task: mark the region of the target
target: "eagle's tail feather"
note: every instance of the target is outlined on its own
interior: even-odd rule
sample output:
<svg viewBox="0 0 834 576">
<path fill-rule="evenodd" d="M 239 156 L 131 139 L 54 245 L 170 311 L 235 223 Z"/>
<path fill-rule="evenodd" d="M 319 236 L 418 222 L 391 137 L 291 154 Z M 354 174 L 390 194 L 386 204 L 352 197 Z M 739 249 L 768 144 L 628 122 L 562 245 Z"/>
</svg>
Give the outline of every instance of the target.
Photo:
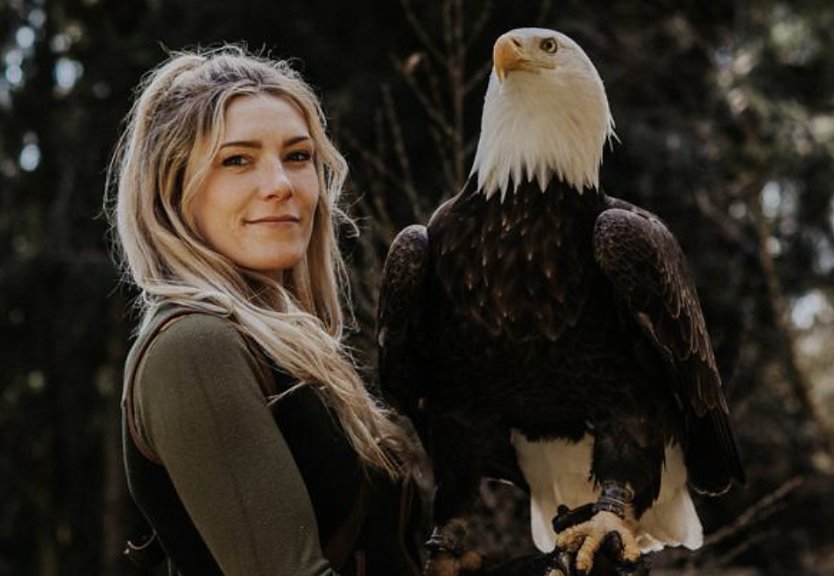
<svg viewBox="0 0 834 576">
<path fill-rule="evenodd" d="M 637 537 L 639 545 L 644 552 L 659 550 L 667 546 L 684 546 L 690 549 L 699 549 L 703 542 L 703 530 L 692 500 L 686 486 L 687 473 L 682 450 L 678 445 L 667 448 L 659 498 L 641 517 L 638 522 L 639 526 Z"/>
<path fill-rule="evenodd" d="M 709 411 L 704 417 L 692 417 L 688 423 L 689 429 L 687 435 L 689 442 L 687 449 L 687 463 L 690 485 L 698 492 L 711 495 L 719 495 L 725 493 L 730 487 L 733 480 L 744 483 L 745 479 L 736 444 L 726 413 L 717 409 Z"/>
<path fill-rule="evenodd" d="M 558 505 L 565 503 L 570 509 L 596 500 L 599 496 L 589 476 L 593 439 L 589 434 L 577 443 L 558 440 L 531 442 L 515 431 L 512 440 L 518 456 L 519 464 L 530 487 L 531 527 L 534 544 L 543 552 L 553 551 L 556 536 L 551 523 L 557 512 Z M 639 519 L 635 536 L 643 552 L 659 550 L 667 546 L 684 546 L 691 549 L 699 548 L 704 540 L 701 524 L 686 486 L 687 473 L 681 448 L 674 446 L 667 448 L 659 498 Z"/>
</svg>

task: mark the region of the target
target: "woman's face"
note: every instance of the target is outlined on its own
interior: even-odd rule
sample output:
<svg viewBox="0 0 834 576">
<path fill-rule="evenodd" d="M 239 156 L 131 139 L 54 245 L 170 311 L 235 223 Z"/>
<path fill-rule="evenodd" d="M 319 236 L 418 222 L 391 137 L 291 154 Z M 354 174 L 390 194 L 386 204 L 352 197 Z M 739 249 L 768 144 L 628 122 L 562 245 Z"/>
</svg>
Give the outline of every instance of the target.
<svg viewBox="0 0 834 576">
<path fill-rule="evenodd" d="M 212 248 L 243 268 L 265 273 L 280 281 L 283 271 L 293 268 L 305 255 L 310 241 L 320 186 L 314 161 L 315 147 L 306 122 L 299 109 L 286 98 L 263 94 L 239 96 L 231 100 L 225 111 L 225 129 L 219 150 L 200 189 L 195 194 L 189 206 L 198 232 Z"/>
</svg>

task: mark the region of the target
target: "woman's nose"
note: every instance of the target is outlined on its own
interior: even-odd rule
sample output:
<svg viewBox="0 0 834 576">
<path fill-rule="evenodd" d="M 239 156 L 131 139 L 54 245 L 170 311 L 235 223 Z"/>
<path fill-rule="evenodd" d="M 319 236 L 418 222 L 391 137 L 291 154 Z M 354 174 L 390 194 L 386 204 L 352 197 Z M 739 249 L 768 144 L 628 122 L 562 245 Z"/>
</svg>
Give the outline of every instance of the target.
<svg viewBox="0 0 834 576">
<path fill-rule="evenodd" d="M 262 193 L 266 198 L 275 197 L 282 199 L 291 196 L 293 192 L 293 187 L 292 182 L 283 164 L 280 160 L 276 160 L 267 166 L 262 179 Z"/>
</svg>

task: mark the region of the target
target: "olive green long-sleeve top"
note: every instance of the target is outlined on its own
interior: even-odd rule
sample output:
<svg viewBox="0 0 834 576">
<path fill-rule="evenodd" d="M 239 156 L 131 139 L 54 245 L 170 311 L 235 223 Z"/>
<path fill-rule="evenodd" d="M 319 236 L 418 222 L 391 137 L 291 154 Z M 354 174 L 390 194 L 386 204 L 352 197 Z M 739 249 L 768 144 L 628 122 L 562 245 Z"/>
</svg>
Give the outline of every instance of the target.
<svg viewBox="0 0 834 576">
<path fill-rule="evenodd" d="M 174 320 L 153 339 L 139 366 L 133 388 L 134 420 L 140 441 L 164 465 L 187 512 L 221 569 L 228 576 L 322 576 L 335 574 L 322 554 L 312 503 L 293 457 L 265 402 L 259 363 L 231 321 L 204 314 L 191 314 Z"/>
</svg>

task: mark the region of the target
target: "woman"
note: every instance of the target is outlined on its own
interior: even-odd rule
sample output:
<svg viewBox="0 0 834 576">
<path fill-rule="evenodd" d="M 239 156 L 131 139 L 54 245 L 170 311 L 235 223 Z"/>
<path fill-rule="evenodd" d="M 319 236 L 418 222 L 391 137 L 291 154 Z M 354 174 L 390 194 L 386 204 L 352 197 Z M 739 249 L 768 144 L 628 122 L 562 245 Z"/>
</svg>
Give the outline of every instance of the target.
<svg viewBox="0 0 834 576">
<path fill-rule="evenodd" d="M 343 324 L 340 298 L 345 287 L 345 271 L 333 231 L 345 218 L 336 205 L 346 173 L 345 161 L 325 134 L 323 113 L 309 86 L 285 63 L 253 57 L 230 46 L 208 53 L 178 53 L 145 77 L 110 169 L 110 181 L 117 194 L 110 208 L 127 278 L 139 288 L 143 322 L 126 367 L 123 405 L 125 461 L 131 493 L 153 528 L 175 569 L 184 576 L 231 575 L 417 574 L 413 544 L 403 534 L 413 518 L 408 498 L 410 450 L 405 435 L 367 393 L 341 343 Z"/>
</svg>

